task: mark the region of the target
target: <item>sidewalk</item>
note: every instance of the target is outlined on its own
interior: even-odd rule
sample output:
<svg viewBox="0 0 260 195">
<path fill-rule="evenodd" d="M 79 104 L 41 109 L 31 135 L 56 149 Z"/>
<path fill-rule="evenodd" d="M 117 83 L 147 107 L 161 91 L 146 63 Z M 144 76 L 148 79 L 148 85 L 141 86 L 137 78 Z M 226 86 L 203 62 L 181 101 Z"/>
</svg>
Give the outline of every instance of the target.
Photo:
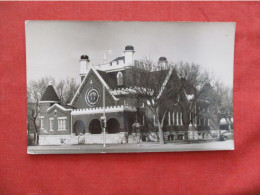
<svg viewBox="0 0 260 195">
<path fill-rule="evenodd" d="M 28 154 L 61 154 L 84 153 L 118 153 L 141 152 L 154 152 L 187 151 L 198 151 L 221 150 L 234 150 L 234 140 L 228 140 L 226 141 L 220 141 L 201 143 L 191 143 L 187 144 L 181 143 L 174 143 L 160 144 L 155 142 L 145 143 L 141 143 L 139 148 L 137 144 L 110 144 L 105 147 L 101 144 L 68 145 L 52 146 L 28 146 L 27 150 Z"/>
</svg>

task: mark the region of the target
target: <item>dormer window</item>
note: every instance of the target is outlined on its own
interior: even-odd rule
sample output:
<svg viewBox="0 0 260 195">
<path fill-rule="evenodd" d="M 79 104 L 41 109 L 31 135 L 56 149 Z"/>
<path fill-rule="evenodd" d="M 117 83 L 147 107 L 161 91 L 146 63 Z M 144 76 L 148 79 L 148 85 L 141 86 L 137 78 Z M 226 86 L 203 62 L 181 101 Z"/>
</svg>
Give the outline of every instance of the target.
<svg viewBox="0 0 260 195">
<path fill-rule="evenodd" d="M 117 77 L 117 85 L 123 85 L 123 76 L 122 72 L 118 72 Z"/>
</svg>

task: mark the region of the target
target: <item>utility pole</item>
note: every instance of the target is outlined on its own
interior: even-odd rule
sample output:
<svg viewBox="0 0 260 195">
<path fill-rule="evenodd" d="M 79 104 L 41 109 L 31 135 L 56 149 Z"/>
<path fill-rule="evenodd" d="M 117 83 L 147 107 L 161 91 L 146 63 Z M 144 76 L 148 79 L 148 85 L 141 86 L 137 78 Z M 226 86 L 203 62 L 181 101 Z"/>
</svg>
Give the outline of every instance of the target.
<svg viewBox="0 0 260 195">
<path fill-rule="evenodd" d="M 103 117 L 101 117 L 101 125 L 103 128 L 103 147 L 106 147 L 106 123 L 105 108 L 105 87 L 103 84 Z"/>
</svg>

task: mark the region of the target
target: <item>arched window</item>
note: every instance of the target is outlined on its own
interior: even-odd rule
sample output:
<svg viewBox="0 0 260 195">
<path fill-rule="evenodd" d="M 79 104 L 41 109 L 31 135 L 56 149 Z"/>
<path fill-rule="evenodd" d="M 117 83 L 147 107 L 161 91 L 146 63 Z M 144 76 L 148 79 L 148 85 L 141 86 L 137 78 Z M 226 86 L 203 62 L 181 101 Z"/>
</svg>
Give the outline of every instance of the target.
<svg viewBox="0 0 260 195">
<path fill-rule="evenodd" d="M 117 77 L 117 85 L 123 85 L 123 76 L 122 72 L 118 72 Z"/>
</svg>

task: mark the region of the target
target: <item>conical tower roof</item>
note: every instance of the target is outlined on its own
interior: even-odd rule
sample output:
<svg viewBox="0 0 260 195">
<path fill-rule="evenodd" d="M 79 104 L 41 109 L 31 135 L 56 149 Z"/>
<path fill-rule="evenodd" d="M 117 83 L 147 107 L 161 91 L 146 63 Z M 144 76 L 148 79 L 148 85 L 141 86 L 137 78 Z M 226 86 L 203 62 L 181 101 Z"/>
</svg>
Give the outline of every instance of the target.
<svg viewBox="0 0 260 195">
<path fill-rule="evenodd" d="M 51 82 L 50 82 L 43 95 L 42 96 L 40 101 L 48 101 L 59 102 L 60 100 L 56 93 L 54 88 L 53 87 Z"/>
</svg>

